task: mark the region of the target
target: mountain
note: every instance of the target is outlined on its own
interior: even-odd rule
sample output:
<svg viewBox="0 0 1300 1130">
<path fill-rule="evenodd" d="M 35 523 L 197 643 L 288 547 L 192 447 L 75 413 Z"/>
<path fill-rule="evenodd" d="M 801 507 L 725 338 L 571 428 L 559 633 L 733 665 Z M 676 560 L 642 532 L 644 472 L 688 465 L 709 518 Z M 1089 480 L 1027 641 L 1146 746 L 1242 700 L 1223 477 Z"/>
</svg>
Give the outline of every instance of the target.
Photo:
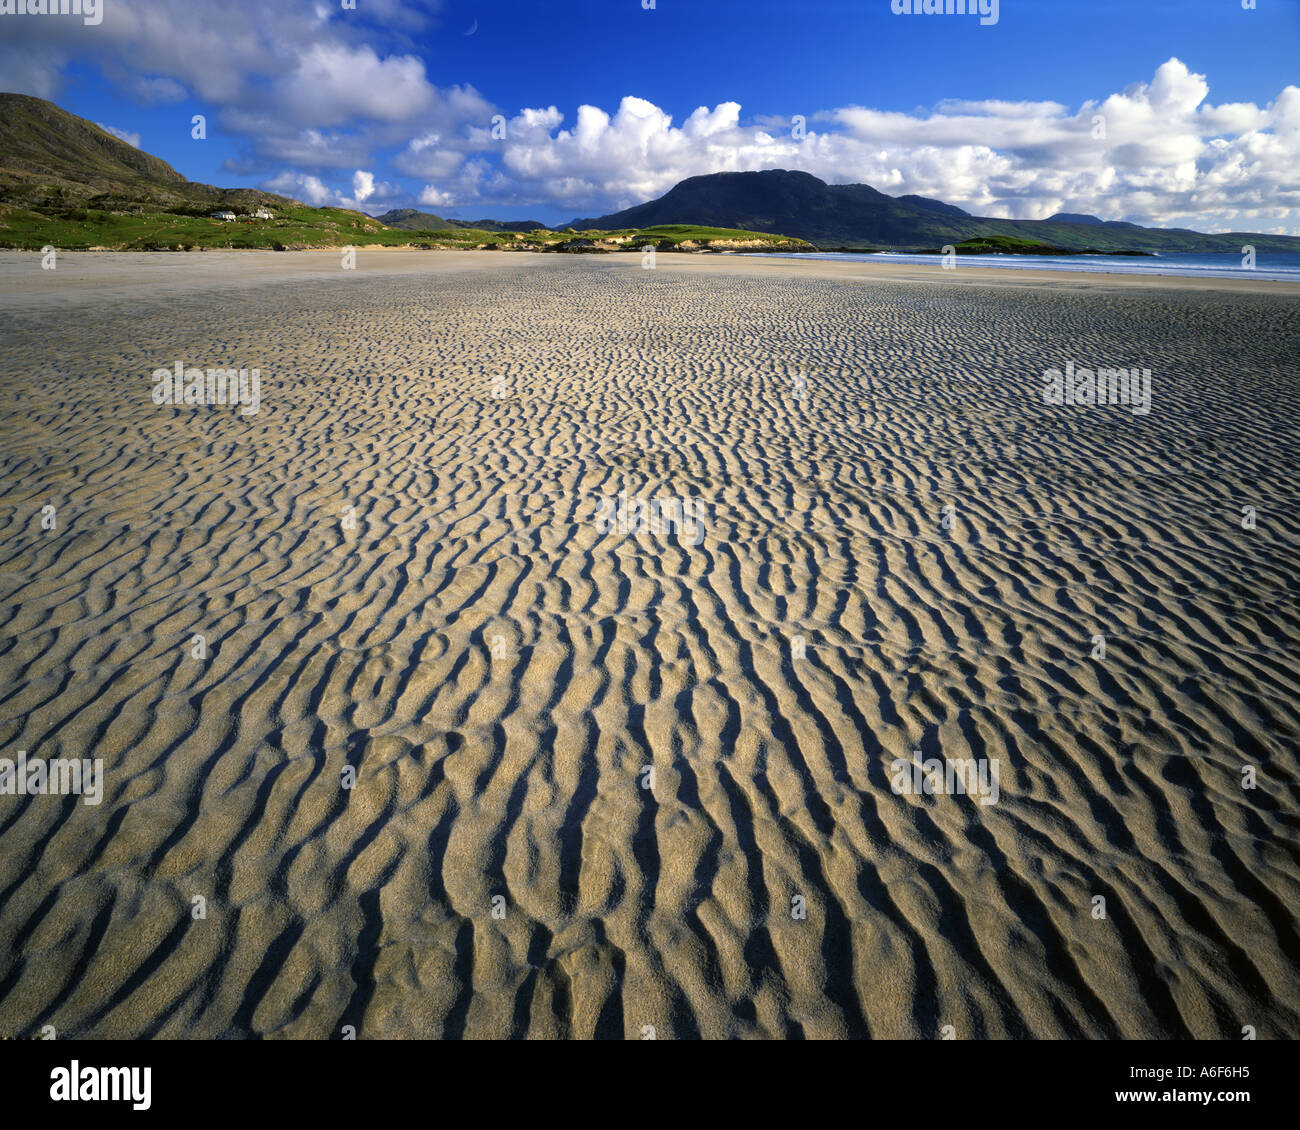
<svg viewBox="0 0 1300 1130">
<path fill-rule="evenodd" d="M 166 162 L 128 144 L 95 123 L 76 116 L 41 98 L 0 92 L 0 246 L 34 248 L 49 244 L 64 248 L 164 249 L 265 247 L 278 249 L 370 244 L 401 245 L 410 241 L 364 213 L 340 208 L 313 208 L 288 197 L 255 189 L 224 189 L 188 180 Z M 390 226 L 441 233 L 437 246 L 496 246 L 494 236 L 543 227 L 535 222 L 456 221 L 408 210 L 389 214 Z M 241 221 L 232 225 L 211 218 L 215 211 L 233 212 Z M 251 214 L 262 207 L 271 212 L 271 220 L 256 220 Z"/>
<path fill-rule="evenodd" d="M 529 232 L 539 230 L 551 230 L 545 225 L 538 221 L 499 221 L 487 219 L 472 221 L 451 221 L 461 228 L 499 233 L 504 232 Z"/>
<path fill-rule="evenodd" d="M 459 222 L 442 218 L 436 215 L 411 209 L 394 209 L 374 218 L 386 227 L 415 231 L 444 231 L 455 230 L 461 226 Z"/>
<path fill-rule="evenodd" d="M 1057 213 L 1048 218 L 1047 222 L 1081 224 L 1114 228 L 1137 230 L 1142 230 L 1139 225 L 1123 221 L 1105 221 L 1093 215 L 1073 213 Z M 1184 232 L 1190 229 L 1164 229 Z"/>
<path fill-rule="evenodd" d="M 498 233 L 505 232 L 529 232 L 537 230 L 548 230 L 542 223 L 535 221 L 499 221 L 487 219 L 474 221 L 449 219 L 411 209 L 393 209 L 375 218 L 387 227 L 413 231 L 433 231 L 474 230 Z"/>
<path fill-rule="evenodd" d="M 1074 214 L 1060 214 L 1044 221 L 977 218 L 954 206 L 917 196 L 891 197 L 865 184 L 830 185 L 803 171 L 769 170 L 754 172 L 709 174 L 683 180 L 661 198 L 595 219 L 578 219 L 567 225 L 576 230 L 602 230 L 670 224 L 692 224 L 775 233 L 805 239 L 823 248 L 932 249 L 972 239 L 1002 237 L 1031 240 L 1069 250 L 1229 252 L 1240 254 L 1245 243 L 1261 251 L 1300 251 L 1300 237 L 1244 233 L 1203 234 L 1184 229 L 1157 229 Z"/>
<path fill-rule="evenodd" d="M 149 206 L 183 213 L 204 214 L 220 206 L 245 209 L 259 205 L 274 206 L 292 203 L 287 197 L 252 189 L 224 189 L 189 181 L 167 163 L 118 139 L 96 124 L 66 112 L 51 102 L 20 94 L 0 93 L 0 202 L 26 209 L 93 207 L 113 209 Z"/>
<path fill-rule="evenodd" d="M 95 123 L 76 116 L 41 98 L 0 92 L 0 204 L 55 216 L 89 208 L 113 212 L 162 212 L 203 217 L 220 208 L 243 213 L 262 206 L 281 211 L 290 206 L 305 207 L 287 197 L 254 189 L 224 189 L 188 180 L 167 163 L 115 137 Z M 458 221 L 407 209 L 390 211 L 376 221 L 386 227 L 415 231 L 450 231 L 468 229 L 491 232 L 526 232 L 544 228 L 540 221 Z"/>
<path fill-rule="evenodd" d="M 834 243 L 842 237 L 869 242 L 889 242 L 908 237 L 921 219 L 940 224 L 941 218 L 931 210 L 901 204 L 867 185 L 832 186 L 805 172 L 777 170 L 762 172 L 724 173 L 693 177 L 679 183 L 661 198 L 599 219 L 575 220 L 569 225 L 576 230 L 606 230 L 683 223 L 794 235 L 815 243 Z"/>
</svg>

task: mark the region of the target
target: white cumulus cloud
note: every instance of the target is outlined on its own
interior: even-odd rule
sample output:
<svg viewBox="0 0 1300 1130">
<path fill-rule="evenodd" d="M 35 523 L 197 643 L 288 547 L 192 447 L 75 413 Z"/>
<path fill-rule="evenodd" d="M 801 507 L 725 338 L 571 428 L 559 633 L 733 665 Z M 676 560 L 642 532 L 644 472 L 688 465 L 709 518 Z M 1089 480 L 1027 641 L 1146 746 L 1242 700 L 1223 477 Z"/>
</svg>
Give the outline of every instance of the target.
<svg viewBox="0 0 1300 1130">
<path fill-rule="evenodd" d="M 375 187 L 373 172 L 358 170 L 353 174 L 353 198 L 358 201 L 364 201 L 374 194 Z"/>
</svg>

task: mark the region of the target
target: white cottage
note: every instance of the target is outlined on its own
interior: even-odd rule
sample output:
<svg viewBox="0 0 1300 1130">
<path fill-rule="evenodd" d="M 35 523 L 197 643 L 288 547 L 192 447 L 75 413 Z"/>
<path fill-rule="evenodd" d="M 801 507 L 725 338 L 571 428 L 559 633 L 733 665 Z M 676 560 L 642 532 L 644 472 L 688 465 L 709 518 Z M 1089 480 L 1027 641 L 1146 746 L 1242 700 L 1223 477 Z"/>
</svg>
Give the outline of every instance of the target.
<svg viewBox="0 0 1300 1130">
<path fill-rule="evenodd" d="M 271 220 L 273 217 L 272 213 L 263 208 L 259 208 L 251 213 L 253 219 L 262 220 Z"/>
<path fill-rule="evenodd" d="M 235 221 L 237 217 L 234 212 L 222 210 L 211 213 L 211 218 L 228 222 Z"/>
</svg>

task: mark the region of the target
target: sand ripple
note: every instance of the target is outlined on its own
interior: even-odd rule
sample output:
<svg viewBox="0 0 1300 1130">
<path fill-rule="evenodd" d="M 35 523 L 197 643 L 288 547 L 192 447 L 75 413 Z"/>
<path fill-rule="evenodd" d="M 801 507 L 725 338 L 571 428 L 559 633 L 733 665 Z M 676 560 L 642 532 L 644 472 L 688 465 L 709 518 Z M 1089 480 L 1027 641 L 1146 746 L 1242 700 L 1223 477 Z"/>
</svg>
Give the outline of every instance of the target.
<svg viewBox="0 0 1300 1130">
<path fill-rule="evenodd" d="M 762 1036 L 1031 1037 L 1295 1037 L 1300 1010 L 1299 513 L 1294 475 L 1300 428 L 1300 331 L 1294 300 L 1243 293 L 1094 292 L 786 275 L 759 265 L 664 266 L 483 256 L 417 274 L 342 276 L 248 288 L 129 289 L 31 304 L 0 345 L 0 756 L 102 757 L 105 800 L 0 797 L 0 1034 L 53 1025 L 68 1036 L 148 1036 L 421 1037 Z M 175 362 L 261 366 L 262 410 L 153 408 L 147 373 Z M 1066 362 L 1150 366 L 1152 413 L 1044 407 L 1041 371 Z M 889 763 L 917 748 L 927 757 L 1000 759 L 1001 799 L 894 794 Z M 596 528 L 600 496 L 699 498 L 708 514 L 703 542 Z M 57 507 L 58 530 L 40 530 L 44 505 Z"/>
</svg>

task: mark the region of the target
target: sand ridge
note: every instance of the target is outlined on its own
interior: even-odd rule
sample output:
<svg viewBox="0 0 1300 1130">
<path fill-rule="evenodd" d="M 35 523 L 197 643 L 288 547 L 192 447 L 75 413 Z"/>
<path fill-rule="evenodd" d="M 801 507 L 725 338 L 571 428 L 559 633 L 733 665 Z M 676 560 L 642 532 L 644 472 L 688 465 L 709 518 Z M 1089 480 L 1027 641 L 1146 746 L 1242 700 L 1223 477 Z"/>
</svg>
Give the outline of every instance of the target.
<svg viewBox="0 0 1300 1130">
<path fill-rule="evenodd" d="M 0 1034 L 54 1025 L 71 1036 L 140 1036 L 425 1037 L 856 1036 L 1049 1038 L 1294 1036 L 1300 1001 L 1297 923 L 1297 516 L 1294 483 L 1300 329 L 1286 284 L 1022 275 L 722 257 L 594 258 L 359 252 L 356 273 L 308 255 L 63 256 L 56 284 L 28 256 L 0 256 L 0 287 L 19 311 L 1 344 L 0 754 L 104 758 L 105 802 L 92 808 L 67 797 L 0 797 Z M 1065 362 L 1150 366 L 1153 412 L 1044 406 L 1041 373 Z M 261 410 L 152 405 L 148 373 L 176 362 L 261 368 Z M 1000 797 L 898 794 L 891 764 L 921 757 L 999 759 Z M 697 499 L 705 509 L 704 540 L 597 527 L 601 499 Z"/>
</svg>

